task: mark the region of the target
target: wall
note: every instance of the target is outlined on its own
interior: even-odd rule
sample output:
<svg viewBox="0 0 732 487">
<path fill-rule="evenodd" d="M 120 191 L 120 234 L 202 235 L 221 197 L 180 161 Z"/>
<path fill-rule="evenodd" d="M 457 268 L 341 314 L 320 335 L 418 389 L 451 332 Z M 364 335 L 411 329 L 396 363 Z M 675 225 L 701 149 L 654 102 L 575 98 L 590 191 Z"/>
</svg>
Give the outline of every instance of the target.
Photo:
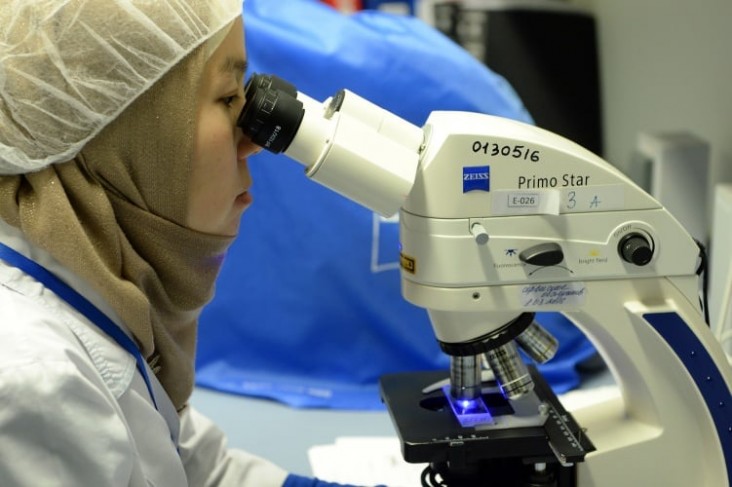
<svg viewBox="0 0 732 487">
<path fill-rule="evenodd" d="M 604 110 L 605 154 L 608 160 L 623 170 L 628 170 L 638 131 L 665 131 L 688 130 L 711 143 L 710 185 L 719 180 L 732 181 L 732 27 L 732 0 L 572 0 L 576 4 L 596 13 L 600 40 L 601 74 Z"/>
<path fill-rule="evenodd" d="M 732 0 L 571 0 L 595 13 L 599 31 L 604 119 L 605 157 L 621 169 L 628 171 L 638 131 L 665 131 L 688 130 L 711 143 L 711 164 L 708 188 L 708 222 L 712 222 L 715 182 L 732 181 L 732 27 Z M 719 263 L 721 254 L 712 247 L 710 302 L 712 318 L 718 319 L 721 292 L 717 288 L 725 279 Z M 727 226 L 716 229 L 718 239 L 729 233 L 732 222 L 727 222 Z M 711 227 L 711 238 L 715 238 L 715 228 Z"/>
</svg>

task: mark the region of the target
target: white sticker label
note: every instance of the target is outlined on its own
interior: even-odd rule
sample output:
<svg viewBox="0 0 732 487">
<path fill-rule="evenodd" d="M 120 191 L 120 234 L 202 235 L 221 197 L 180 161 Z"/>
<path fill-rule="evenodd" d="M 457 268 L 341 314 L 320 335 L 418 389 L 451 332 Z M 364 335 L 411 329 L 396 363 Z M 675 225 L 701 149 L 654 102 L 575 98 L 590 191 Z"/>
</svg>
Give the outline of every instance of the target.
<svg viewBox="0 0 732 487">
<path fill-rule="evenodd" d="M 580 306 L 584 304 L 587 291 L 586 285 L 582 282 L 569 282 L 567 283 L 547 283 L 528 285 L 522 287 L 520 291 L 520 302 L 524 308 L 550 307 L 551 308 L 567 306 Z"/>
<path fill-rule="evenodd" d="M 492 214 L 496 216 L 528 215 L 532 214 L 549 215 L 558 215 L 562 213 L 595 212 L 621 210 L 625 208 L 624 189 L 622 185 L 599 185 L 586 187 L 563 187 L 558 189 L 510 190 L 492 190 Z"/>
<path fill-rule="evenodd" d="M 561 194 L 559 190 L 535 190 L 531 191 L 513 190 L 497 190 L 492 192 L 492 211 L 493 215 L 501 215 L 505 216 L 510 215 L 545 214 L 558 215 L 560 211 L 560 200 Z"/>
<path fill-rule="evenodd" d="M 583 188 L 563 188 L 562 192 L 561 213 L 589 212 L 595 212 L 621 210 L 625 209 L 624 188 L 622 185 L 600 185 Z"/>
</svg>

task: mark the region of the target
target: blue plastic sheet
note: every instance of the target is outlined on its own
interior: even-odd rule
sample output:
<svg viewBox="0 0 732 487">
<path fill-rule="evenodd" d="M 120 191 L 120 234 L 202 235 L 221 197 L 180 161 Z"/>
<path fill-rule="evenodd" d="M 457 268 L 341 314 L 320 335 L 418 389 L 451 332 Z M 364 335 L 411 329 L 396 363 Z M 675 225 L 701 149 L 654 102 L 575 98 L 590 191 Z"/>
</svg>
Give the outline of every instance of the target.
<svg viewBox="0 0 732 487">
<path fill-rule="evenodd" d="M 357 409 L 379 409 L 378 378 L 385 373 L 413 370 L 447 369 L 449 362 L 437 345 L 425 311 L 409 304 L 401 298 L 398 265 L 398 221 L 386 220 L 307 179 L 302 166 L 284 157 L 263 153 L 250 160 L 255 202 L 243 218 L 241 233 L 231 250 L 218 282 L 216 296 L 201 316 L 197 373 L 197 385 L 234 393 L 270 398 L 298 407 L 323 407 Z M 274 73 L 295 84 L 301 91 L 321 100 L 346 87 L 421 127 L 432 110 L 465 110 L 487 113 L 530 122 L 530 116 L 504 79 L 488 70 L 458 46 L 417 19 L 369 11 L 346 17 L 313 0 L 246 0 L 244 14 L 251 72 Z M 557 358 L 544 369 L 551 384 L 560 392 L 578 384 L 574 365 L 594 350 L 584 337 L 558 314 L 541 321 L 563 341 Z"/>
</svg>

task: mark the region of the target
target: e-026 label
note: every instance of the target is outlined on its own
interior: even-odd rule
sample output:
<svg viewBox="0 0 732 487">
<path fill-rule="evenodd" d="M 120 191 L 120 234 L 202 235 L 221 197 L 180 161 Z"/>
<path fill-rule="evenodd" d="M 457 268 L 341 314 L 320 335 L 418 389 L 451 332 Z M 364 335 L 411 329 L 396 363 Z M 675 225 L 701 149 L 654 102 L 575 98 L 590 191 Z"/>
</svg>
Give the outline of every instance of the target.
<svg viewBox="0 0 732 487">
<path fill-rule="evenodd" d="M 507 206 L 510 208 L 535 208 L 539 206 L 540 197 L 538 193 L 508 193 Z"/>
<path fill-rule="evenodd" d="M 560 192 L 556 190 L 522 191 L 520 190 L 498 190 L 492 192 L 492 214 L 498 216 L 538 214 L 551 214 L 555 215 L 559 214 L 560 198 Z"/>
</svg>

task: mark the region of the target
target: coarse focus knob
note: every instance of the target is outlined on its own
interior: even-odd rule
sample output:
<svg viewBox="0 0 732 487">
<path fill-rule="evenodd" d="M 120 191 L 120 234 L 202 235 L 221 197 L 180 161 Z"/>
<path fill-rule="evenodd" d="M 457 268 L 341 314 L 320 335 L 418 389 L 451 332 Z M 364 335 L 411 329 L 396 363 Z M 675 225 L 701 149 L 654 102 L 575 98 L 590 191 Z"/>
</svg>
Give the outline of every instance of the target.
<svg viewBox="0 0 732 487">
<path fill-rule="evenodd" d="M 621 258 L 627 262 L 639 266 L 643 266 L 647 264 L 651 261 L 653 254 L 653 249 L 648 239 L 644 235 L 637 233 L 632 233 L 622 238 L 618 248 Z"/>
</svg>

